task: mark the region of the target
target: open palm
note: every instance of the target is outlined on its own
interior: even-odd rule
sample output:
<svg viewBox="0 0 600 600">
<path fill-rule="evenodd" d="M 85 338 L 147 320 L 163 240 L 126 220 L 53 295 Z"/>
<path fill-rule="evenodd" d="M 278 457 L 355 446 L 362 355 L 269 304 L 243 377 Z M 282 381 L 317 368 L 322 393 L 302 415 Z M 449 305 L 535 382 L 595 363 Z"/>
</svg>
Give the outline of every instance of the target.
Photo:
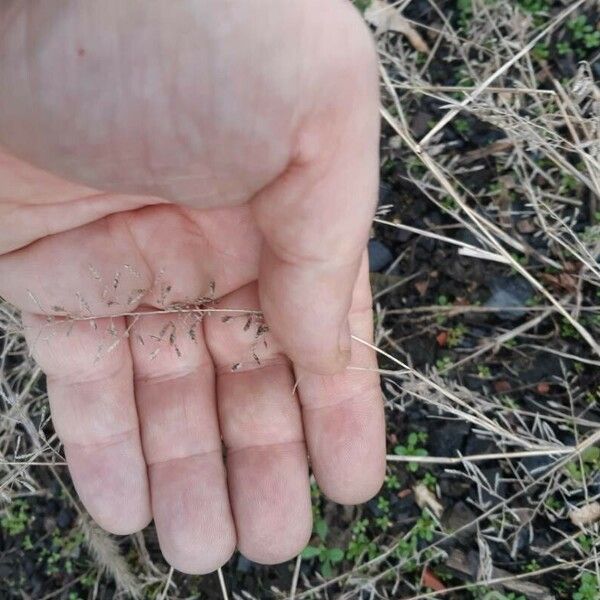
<svg viewBox="0 0 600 600">
<path fill-rule="evenodd" d="M 384 471 L 383 414 L 374 354 L 364 345 L 350 342 L 350 333 L 367 340 L 372 336 L 371 299 L 363 250 L 377 191 L 377 97 L 372 52 L 359 20 L 342 0 L 323 6 L 312 0 L 282 6 L 279 1 L 143 3 L 136 0 L 82 3 L 68 0 L 44 3 L 9 2 L 0 17 L 5 32 L 0 45 L 0 111 L 0 211 L 0 293 L 23 310 L 28 342 L 47 377 L 52 413 L 80 497 L 98 523 L 117 534 L 140 530 L 154 517 L 164 555 L 180 571 L 209 572 L 227 560 L 237 544 L 245 556 L 260 562 L 277 562 L 295 555 L 307 541 L 311 528 L 307 453 L 319 485 L 332 499 L 349 504 L 366 500 L 378 490 Z"/>
</svg>

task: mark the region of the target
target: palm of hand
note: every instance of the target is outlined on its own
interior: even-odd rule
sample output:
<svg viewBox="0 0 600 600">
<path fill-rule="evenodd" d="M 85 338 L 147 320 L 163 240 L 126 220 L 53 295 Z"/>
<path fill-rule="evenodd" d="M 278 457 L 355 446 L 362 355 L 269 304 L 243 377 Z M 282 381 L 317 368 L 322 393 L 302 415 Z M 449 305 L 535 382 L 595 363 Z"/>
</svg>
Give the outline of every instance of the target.
<svg viewBox="0 0 600 600">
<path fill-rule="evenodd" d="M 133 167 L 143 175 L 130 186 L 129 169 L 109 160 L 93 171 L 63 162 L 46 120 L 33 130 L 41 139 L 25 141 L 10 129 L 15 121 L 0 123 L 5 140 L 19 154 L 62 175 L 78 176 L 97 187 L 157 194 L 187 204 L 222 208 L 187 208 L 148 197 L 100 193 L 21 165 L 1 175 L 18 200 L 0 207 L 0 212 L 32 225 L 7 238 L 0 260 L 1 292 L 23 310 L 28 342 L 46 374 L 55 428 L 63 442 L 72 477 L 84 504 L 99 523 L 116 534 L 137 531 L 154 518 L 165 557 L 176 567 L 187 572 L 207 572 L 226 561 L 236 544 L 250 559 L 274 563 L 292 556 L 306 544 L 311 528 L 307 449 L 319 484 L 331 498 L 347 503 L 365 500 L 377 490 L 384 472 L 383 421 L 377 374 L 370 370 L 352 370 L 326 375 L 316 373 L 340 370 L 329 349 L 337 346 L 337 331 L 348 314 L 351 333 L 368 340 L 371 336 L 370 294 L 365 261 L 354 286 L 360 248 L 355 239 L 370 208 L 359 207 L 340 221 L 352 243 L 340 239 L 336 223 L 341 204 L 322 202 L 337 189 L 366 186 L 356 173 L 369 168 L 343 154 L 343 166 L 327 151 L 329 174 L 311 171 L 313 140 L 322 116 L 299 128 L 276 119 L 256 137 L 252 112 L 232 130 L 226 123 L 214 130 L 202 119 L 202 128 L 213 133 L 216 148 L 230 149 L 202 172 L 177 158 L 159 173 L 145 162 Z M 351 366 L 377 368 L 372 351 L 353 343 Z M 83 145 L 84 165 L 97 163 L 92 146 Z M 206 302 L 214 313 L 183 310 Z M 168 158 L 159 145 L 150 149 L 161 162 Z M 198 176 L 210 183 L 198 197 Z M 259 311 L 265 311 L 271 331 L 267 331 Z M 113 148 L 129 151 L 125 138 Z M 260 147 L 260 139 L 281 141 Z M 230 161 L 235 176 L 222 170 Z M 330 147 L 318 133 L 318 146 Z M 179 156 L 189 156 L 189 144 Z M 42 192 L 42 202 L 30 201 Z M 327 127 L 327 136 L 340 133 Z M 223 465 L 222 441 L 227 449 Z"/>
</svg>

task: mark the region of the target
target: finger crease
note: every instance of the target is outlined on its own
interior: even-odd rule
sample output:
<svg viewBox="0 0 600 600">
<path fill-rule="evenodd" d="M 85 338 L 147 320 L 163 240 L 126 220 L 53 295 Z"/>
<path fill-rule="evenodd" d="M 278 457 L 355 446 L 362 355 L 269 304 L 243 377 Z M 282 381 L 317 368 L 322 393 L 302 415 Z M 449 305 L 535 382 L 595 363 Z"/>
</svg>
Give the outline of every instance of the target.
<svg viewBox="0 0 600 600">
<path fill-rule="evenodd" d="M 321 409 L 338 407 L 339 405 L 351 403 L 365 403 L 372 402 L 375 395 L 379 396 L 382 395 L 378 386 L 375 390 L 372 383 L 370 384 L 358 387 L 352 394 L 346 395 L 340 399 L 333 400 L 329 402 L 321 403 L 313 405 L 302 401 L 302 390 L 300 390 L 301 405 L 303 411 L 312 411 Z"/>
<path fill-rule="evenodd" d="M 180 456 L 176 456 L 169 458 L 161 459 L 152 461 L 147 463 L 149 468 L 150 467 L 158 466 L 180 461 L 190 459 L 199 458 L 203 458 L 208 456 L 212 454 L 218 454 L 220 457 L 222 454 L 222 448 L 217 448 L 219 449 L 201 451 Z"/>
<path fill-rule="evenodd" d="M 230 456 L 237 453 L 241 451 L 247 452 L 247 451 L 255 449 L 261 450 L 262 449 L 272 449 L 281 446 L 287 446 L 300 445 L 305 446 L 305 442 L 304 438 L 299 440 L 294 440 L 283 442 L 276 442 L 260 444 L 254 444 L 238 447 L 227 447 L 227 455 Z"/>
<path fill-rule="evenodd" d="M 86 450 L 103 449 L 120 444 L 126 441 L 130 438 L 136 437 L 139 435 L 139 431 L 137 427 L 133 427 L 124 431 L 104 436 L 101 440 L 93 442 L 73 442 L 63 439 L 63 446 L 71 448 L 77 448 Z"/>
<path fill-rule="evenodd" d="M 203 368 L 208 369 L 212 369 L 212 364 L 207 362 L 193 366 L 192 368 L 183 369 L 180 371 L 174 371 L 166 373 L 161 373 L 157 374 L 155 373 L 144 375 L 135 375 L 134 380 L 136 384 L 144 383 L 155 384 L 166 382 L 174 382 L 195 374 L 200 374 L 200 372 Z"/>
</svg>

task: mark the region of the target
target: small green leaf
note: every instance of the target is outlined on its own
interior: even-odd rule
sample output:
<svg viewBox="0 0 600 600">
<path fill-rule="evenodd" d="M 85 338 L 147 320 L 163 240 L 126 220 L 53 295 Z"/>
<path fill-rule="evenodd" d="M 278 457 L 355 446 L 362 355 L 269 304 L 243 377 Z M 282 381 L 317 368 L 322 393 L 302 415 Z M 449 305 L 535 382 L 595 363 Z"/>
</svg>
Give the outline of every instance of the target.
<svg viewBox="0 0 600 600">
<path fill-rule="evenodd" d="M 314 529 L 316 533 L 322 541 L 325 541 L 328 533 L 328 525 L 324 519 L 320 519 L 316 521 Z"/>
<path fill-rule="evenodd" d="M 321 567 L 320 569 L 322 574 L 324 578 L 328 579 L 332 577 L 332 572 L 331 563 L 328 561 L 324 561 L 326 562 L 321 563 Z"/>
<path fill-rule="evenodd" d="M 317 547 L 311 546 L 309 545 L 303 550 L 302 555 L 303 558 L 308 559 L 314 558 L 320 555 L 321 553 L 321 549 Z"/>
<path fill-rule="evenodd" d="M 582 479 L 582 475 L 577 464 L 573 463 L 568 463 L 565 467 L 566 470 L 571 477 L 573 479 L 577 481 L 581 480 Z"/>
<path fill-rule="evenodd" d="M 591 446 L 583 451 L 581 455 L 583 461 L 590 463 L 598 461 L 600 458 L 600 447 Z"/>
<path fill-rule="evenodd" d="M 332 549 L 327 550 L 328 558 L 332 563 L 336 563 L 341 561 L 344 557 L 344 552 L 342 549 L 338 548 L 332 548 Z"/>
</svg>

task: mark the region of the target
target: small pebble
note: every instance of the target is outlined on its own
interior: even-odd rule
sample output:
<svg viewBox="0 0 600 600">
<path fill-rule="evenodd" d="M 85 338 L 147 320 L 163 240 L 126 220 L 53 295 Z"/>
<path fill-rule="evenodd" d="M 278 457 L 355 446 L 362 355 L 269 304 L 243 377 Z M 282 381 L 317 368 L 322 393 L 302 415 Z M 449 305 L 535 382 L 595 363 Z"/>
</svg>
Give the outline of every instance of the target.
<svg viewBox="0 0 600 600">
<path fill-rule="evenodd" d="M 369 266 L 369 270 L 372 272 L 379 272 L 386 268 L 393 260 L 393 254 L 389 248 L 379 240 L 370 240 L 368 244 Z"/>
<path fill-rule="evenodd" d="M 71 527 L 73 520 L 73 514 L 70 510 L 66 509 L 61 509 L 58 514 L 56 518 L 56 522 L 57 526 L 61 529 L 67 529 Z"/>
</svg>

